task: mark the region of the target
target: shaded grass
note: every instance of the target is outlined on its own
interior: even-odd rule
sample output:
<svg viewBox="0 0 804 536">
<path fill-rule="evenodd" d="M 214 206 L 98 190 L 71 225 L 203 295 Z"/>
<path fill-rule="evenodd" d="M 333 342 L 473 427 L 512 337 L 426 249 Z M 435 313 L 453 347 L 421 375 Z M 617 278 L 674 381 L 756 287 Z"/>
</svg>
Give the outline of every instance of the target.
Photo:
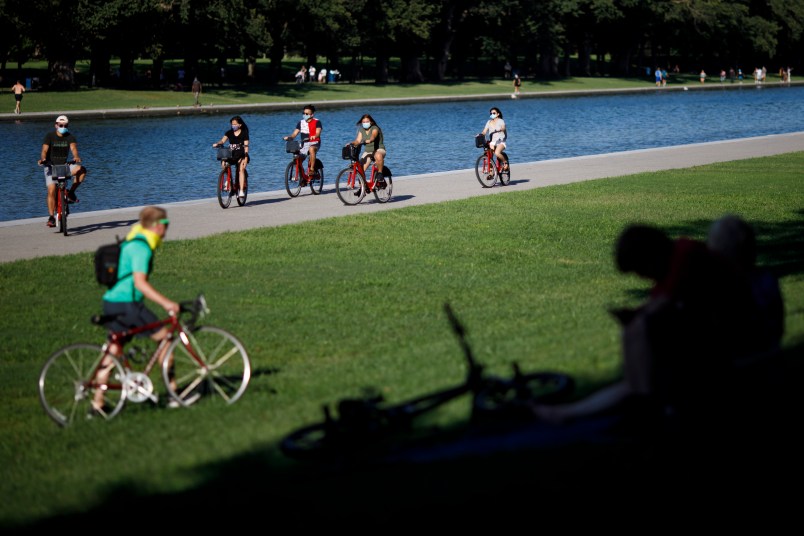
<svg viewBox="0 0 804 536">
<path fill-rule="evenodd" d="M 441 308 L 448 300 L 466 326 L 476 357 L 494 373 L 507 373 L 513 360 L 525 370 L 556 369 L 577 377 L 580 395 L 619 377 L 619 330 L 606 308 L 636 304 L 646 297 L 647 282 L 617 273 L 612 262 L 612 243 L 624 226 L 637 220 L 658 225 L 672 234 L 704 238 L 709 224 L 725 212 L 738 212 L 758 229 L 760 263 L 779 273 L 787 308 L 785 348 L 799 350 L 804 342 L 804 185 L 800 177 L 804 152 L 779 156 L 573 184 L 280 227 L 258 229 L 193 240 L 168 241 L 159 252 L 152 281 L 175 299 L 189 299 L 203 290 L 213 311 L 206 323 L 229 329 L 242 339 L 252 358 L 255 376 L 242 400 L 230 408 L 208 400 L 187 410 L 174 411 L 130 405 L 111 423 L 81 423 L 61 431 L 48 420 L 37 401 L 36 379 L 47 354 L 70 342 L 102 340 L 102 331 L 87 322 L 98 310 L 102 292 L 93 281 L 91 254 L 28 260 L 0 265 L 0 313 L 4 319 L 0 361 L 4 381 L 0 417 L 0 525 L 15 526 L 64 514 L 94 510 L 123 515 L 123 508 L 188 506 L 196 500 L 221 507 L 242 501 L 251 508 L 274 504 L 273 523 L 316 507 L 347 516 L 429 482 L 434 488 L 418 497 L 425 504 L 460 504 L 489 495 L 489 489 L 459 475 L 467 469 L 460 461 L 422 469 L 391 467 L 332 473 L 292 463 L 279 454 L 275 442 L 292 430 L 321 416 L 321 406 L 373 387 L 392 402 L 461 382 L 466 367 Z M 472 468 L 494 482 L 509 470 L 535 477 L 525 455 L 490 457 Z M 439 412 L 437 422 L 448 426 L 466 422 L 467 404 L 463 399 Z M 69 296 L 52 291 L 53 274 L 69 274 Z M 568 457 L 582 471 L 594 460 Z M 457 478 L 447 486 L 430 473 Z M 378 497 L 370 490 L 383 486 Z"/>
</svg>

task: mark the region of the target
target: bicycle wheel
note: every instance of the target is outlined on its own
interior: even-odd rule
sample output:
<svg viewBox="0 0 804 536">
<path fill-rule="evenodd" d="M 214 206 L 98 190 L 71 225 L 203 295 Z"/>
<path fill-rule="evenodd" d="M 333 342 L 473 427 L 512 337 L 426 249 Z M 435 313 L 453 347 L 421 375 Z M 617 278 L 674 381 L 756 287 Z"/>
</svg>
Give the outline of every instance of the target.
<svg viewBox="0 0 804 536">
<path fill-rule="evenodd" d="M 392 179 L 389 175 L 388 177 L 380 177 L 375 184 L 373 192 L 376 200 L 381 203 L 386 203 L 391 199 L 393 187 Z"/>
<path fill-rule="evenodd" d="M 476 162 L 475 170 L 477 178 L 481 185 L 485 188 L 493 187 L 496 182 L 496 177 L 493 162 L 489 161 L 485 153 L 480 155 Z"/>
<path fill-rule="evenodd" d="M 315 195 L 319 195 L 323 189 L 324 177 L 324 171 L 323 167 L 316 169 L 314 174 L 309 183 L 310 188 L 311 192 Z"/>
<path fill-rule="evenodd" d="M 299 175 L 295 159 L 290 162 L 286 168 L 285 175 L 285 185 L 287 192 L 292 199 L 298 196 L 301 190 L 301 178 Z"/>
<path fill-rule="evenodd" d="M 217 196 L 220 206 L 225 209 L 228 208 L 231 202 L 232 193 L 232 185 L 228 183 L 227 179 L 228 177 L 229 168 L 225 167 L 221 172 L 218 179 L 217 188 Z"/>
<path fill-rule="evenodd" d="M 244 169 L 244 176 L 242 181 L 242 185 L 238 183 L 240 183 L 240 177 L 237 177 L 236 181 L 238 188 L 237 202 L 239 206 L 244 206 L 246 202 L 248 191 L 248 171 Z M 245 194 L 241 197 L 239 194 L 239 189 L 242 187 L 243 193 Z"/>
<path fill-rule="evenodd" d="M 187 345 L 182 341 L 182 337 L 175 338 L 168 350 L 167 356 L 162 365 L 162 374 L 169 396 L 185 406 L 189 406 L 206 394 L 219 394 L 228 405 L 236 402 L 244 393 L 249 383 L 251 371 L 250 360 L 241 342 L 232 334 L 222 329 L 210 326 L 201 326 L 192 331 L 184 331 L 188 337 Z"/>
<path fill-rule="evenodd" d="M 506 186 L 510 184 L 510 165 L 509 164 L 509 169 L 505 170 L 501 169 L 499 173 L 499 181 L 501 185 Z"/>
<path fill-rule="evenodd" d="M 355 171 L 353 167 L 349 167 L 342 170 L 338 175 L 335 182 L 336 192 L 340 200 L 347 205 L 356 205 L 364 198 L 366 190 L 365 185 L 365 179 Z"/>
<path fill-rule="evenodd" d="M 575 384 L 573 378 L 565 374 L 552 372 L 539 372 L 522 375 L 516 366 L 513 379 L 489 382 L 474 396 L 472 414 L 473 419 L 486 418 L 493 420 L 503 417 L 532 417 L 531 405 L 535 403 L 544 404 L 556 403 L 564 400 L 573 392 Z"/>
<path fill-rule="evenodd" d="M 61 230 L 64 236 L 67 236 L 68 234 L 67 218 L 69 213 L 69 209 L 67 197 L 67 189 L 63 187 L 60 191 L 60 210 Z"/>
<path fill-rule="evenodd" d="M 81 419 L 89 414 L 95 393 L 99 391 L 103 392 L 104 407 L 93 415 L 107 420 L 112 418 L 122 410 L 126 397 L 126 391 L 122 388 L 125 372 L 119 361 L 111 356 L 106 356 L 108 375 L 104 381 L 99 382 L 96 373 L 104 356 L 101 346 L 89 344 L 75 344 L 64 347 L 52 354 L 45 363 L 40 373 L 38 387 L 40 401 L 48 416 L 61 426 L 66 426 L 77 419 Z"/>
</svg>

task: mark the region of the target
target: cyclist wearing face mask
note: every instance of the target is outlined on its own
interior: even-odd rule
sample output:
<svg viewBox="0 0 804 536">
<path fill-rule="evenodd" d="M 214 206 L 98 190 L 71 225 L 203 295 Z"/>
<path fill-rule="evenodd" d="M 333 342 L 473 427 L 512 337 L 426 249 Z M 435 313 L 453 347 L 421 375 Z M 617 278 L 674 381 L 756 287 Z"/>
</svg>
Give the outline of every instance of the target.
<svg viewBox="0 0 804 536">
<path fill-rule="evenodd" d="M 284 140 L 290 140 L 301 134 L 300 138 L 302 143 L 301 154 L 309 154 L 308 169 L 308 176 L 312 177 L 316 166 L 316 153 L 320 147 L 321 141 L 322 122 L 316 118 L 313 117 L 315 113 L 315 107 L 311 105 L 304 106 L 302 119 L 297 124 L 291 135 L 283 137 Z"/>
<path fill-rule="evenodd" d="M 382 173 L 386 152 L 383 133 L 371 115 L 365 113 L 357 123 L 358 127 L 356 137 L 351 144 L 356 146 L 365 145 L 364 151 L 360 156 L 363 165 L 364 171 L 368 168 L 371 157 L 375 162 L 378 170 Z"/>
<path fill-rule="evenodd" d="M 249 130 L 243 119 L 239 116 L 235 116 L 230 119 L 231 129 L 225 132 L 223 136 L 218 142 L 213 144 L 213 148 L 221 146 L 228 140 L 232 155 L 231 161 L 238 163 L 239 176 L 244 178 L 247 164 L 250 159 L 249 152 Z M 241 181 L 241 188 L 238 193 L 238 197 L 245 198 L 245 192 Z M 222 159 L 221 164 L 224 168 L 230 163 Z"/>
<path fill-rule="evenodd" d="M 68 202 L 73 203 L 79 202 L 74 192 L 85 178 L 87 170 L 84 166 L 80 165 L 81 159 L 78 153 L 76 138 L 68 130 L 69 121 L 66 115 L 59 115 L 55 123 L 55 131 L 49 132 L 45 135 L 38 164 L 42 165 L 46 163 L 58 165 L 65 165 L 70 151 L 76 164 L 70 166 L 74 180 L 67 194 Z M 51 166 L 46 166 L 45 171 L 45 179 L 47 190 L 47 203 L 49 215 L 46 225 L 50 227 L 55 227 L 55 220 L 54 213 L 56 205 L 56 184 L 51 175 Z"/>
<path fill-rule="evenodd" d="M 481 134 L 484 135 L 489 134 L 489 145 L 494 151 L 497 159 L 504 162 L 503 169 L 507 171 L 509 167 L 508 157 L 505 153 L 507 137 L 507 130 L 502 113 L 499 108 L 493 107 L 490 111 L 490 116 Z"/>
</svg>

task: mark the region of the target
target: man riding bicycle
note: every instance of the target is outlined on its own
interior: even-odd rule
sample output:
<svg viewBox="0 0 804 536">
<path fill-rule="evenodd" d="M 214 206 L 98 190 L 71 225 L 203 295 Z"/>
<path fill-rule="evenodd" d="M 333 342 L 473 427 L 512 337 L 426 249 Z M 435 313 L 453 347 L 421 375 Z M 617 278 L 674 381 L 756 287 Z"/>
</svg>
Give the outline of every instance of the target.
<svg viewBox="0 0 804 536">
<path fill-rule="evenodd" d="M 300 152 L 306 156 L 309 151 L 308 172 L 308 176 L 312 178 L 314 174 L 316 159 L 316 154 L 320 147 L 321 141 L 320 137 L 322 129 L 322 122 L 318 119 L 313 117 L 315 113 L 315 106 L 311 105 L 304 106 L 302 120 L 299 121 L 291 135 L 283 137 L 284 140 L 290 140 L 301 134 L 300 138 L 302 146 Z"/>
<path fill-rule="evenodd" d="M 81 159 L 78 153 L 76 138 L 68 130 L 69 121 L 66 115 L 59 115 L 55 123 L 55 131 L 47 133 L 44 138 L 38 165 L 49 164 L 45 168 L 45 182 L 47 189 L 47 203 L 49 215 L 46 225 L 50 227 L 55 227 L 55 218 L 54 213 L 56 206 L 56 183 L 53 179 L 51 165 L 65 165 L 70 151 L 76 164 L 70 165 L 70 172 L 75 179 L 67 193 L 68 203 L 78 203 L 75 191 L 85 178 L 87 170 L 80 164 Z"/>
</svg>

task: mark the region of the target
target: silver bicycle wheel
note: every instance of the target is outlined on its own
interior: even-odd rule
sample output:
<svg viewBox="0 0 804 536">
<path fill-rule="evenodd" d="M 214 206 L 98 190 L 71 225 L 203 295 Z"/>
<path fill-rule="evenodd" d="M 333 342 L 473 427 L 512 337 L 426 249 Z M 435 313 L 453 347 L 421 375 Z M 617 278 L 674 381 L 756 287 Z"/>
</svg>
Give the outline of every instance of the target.
<svg viewBox="0 0 804 536">
<path fill-rule="evenodd" d="M 201 326 L 192 331 L 188 330 L 184 332 L 188 337 L 185 343 L 180 335 L 172 341 L 162 365 L 162 374 L 169 396 L 185 407 L 194 403 L 201 397 L 208 394 L 218 394 L 228 405 L 236 402 L 244 393 L 249 383 L 251 371 L 250 360 L 242 343 L 232 334 L 222 329 L 210 326 Z"/>
<path fill-rule="evenodd" d="M 354 171 L 351 166 L 342 170 L 338 175 L 335 182 L 336 193 L 341 201 L 347 205 L 356 205 L 362 200 L 366 193 L 365 181 L 361 175 Z"/>
<path fill-rule="evenodd" d="M 126 372 L 119 361 L 111 356 L 104 356 L 101 346 L 89 344 L 73 344 L 60 349 L 50 356 L 41 370 L 38 383 L 40 401 L 48 416 L 61 426 L 66 426 L 78 419 L 93 417 L 107 420 L 113 418 L 122 410 L 126 397 L 126 390 L 122 388 Z M 103 393 L 103 406 L 94 412 L 91 405 L 97 393 Z"/>
</svg>

